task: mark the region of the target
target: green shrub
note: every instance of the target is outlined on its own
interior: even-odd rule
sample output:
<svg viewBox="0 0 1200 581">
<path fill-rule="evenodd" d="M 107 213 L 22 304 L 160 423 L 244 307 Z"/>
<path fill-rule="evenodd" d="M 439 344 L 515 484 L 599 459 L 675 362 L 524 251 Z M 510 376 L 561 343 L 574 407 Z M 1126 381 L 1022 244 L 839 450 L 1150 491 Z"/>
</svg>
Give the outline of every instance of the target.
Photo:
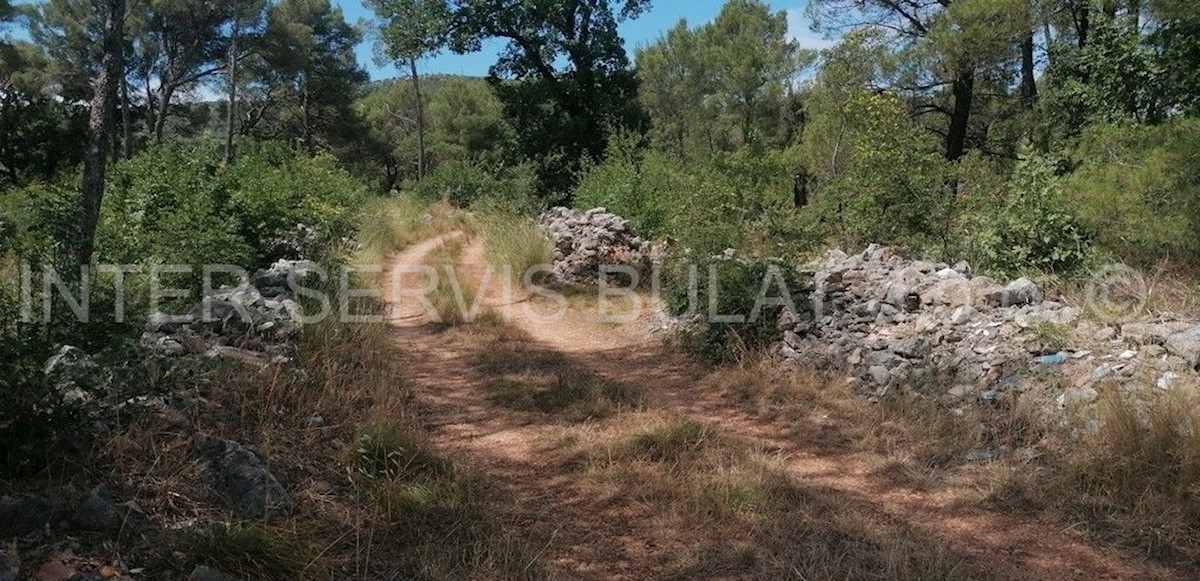
<svg viewBox="0 0 1200 581">
<path fill-rule="evenodd" d="M 953 168 L 930 141 L 926 131 L 910 122 L 905 105 L 893 95 L 860 93 L 850 98 L 847 106 L 847 142 L 852 152 L 843 171 L 822 187 L 814 209 L 848 247 L 871 243 L 896 244 L 918 249 L 943 242 L 948 230 L 953 197 Z"/>
<path fill-rule="evenodd" d="M 727 362 L 764 348 L 779 339 L 778 321 L 787 308 L 804 309 L 808 299 L 806 292 L 811 283 L 811 275 L 789 266 L 786 261 L 769 259 L 729 259 L 722 257 L 698 261 L 672 260 L 663 273 L 663 287 L 668 307 L 675 315 L 694 315 L 694 321 L 680 335 L 681 342 L 690 353 L 704 360 L 715 362 Z M 772 301 L 784 302 L 787 306 L 767 303 Z M 714 316 L 740 318 L 717 320 Z"/>
<path fill-rule="evenodd" d="M 334 157 L 324 155 L 313 158 L 296 155 L 282 145 L 269 143 L 243 150 L 236 164 L 223 170 L 221 188 L 228 192 L 228 203 L 223 213 L 237 220 L 239 234 L 255 252 L 253 259 L 261 263 L 268 263 L 281 258 L 302 256 L 314 259 L 325 259 L 344 250 L 342 240 L 353 235 L 359 206 L 363 200 L 363 187 L 337 166 Z"/>
<path fill-rule="evenodd" d="M 580 208 L 603 207 L 629 220 L 636 233 L 646 238 L 668 238 L 676 245 L 701 253 L 718 253 L 728 248 L 765 247 L 762 236 L 782 225 L 781 218 L 791 215 L 791 184 L 788 170 L 780 155 L 749 148 L 730 154 L 716 154 L 705 160 L 686 163 L 664 152 L 643 149 L 633 140 L 618 140 L 611 146 L 605 162 L 590 168 L 583 175 L 576 193 L 575 205 Z"/>
<path fill-rule="evenodd" d="M 6 251 L 34 264 L 62 265 L 67 263 L 70 244 L 78 235 L 79 210 L 82 198 L 76 184 L 63 180 L 57 182 L 35 183 L 0 193 L 0 230 L 7 230 L 0 244 L 0 254 Z"/>
<path fill-rule="evenodd" d="M 459 207 L 466 207 L 485 199 L 509 200 L 520 205 L 532 197 L 533 185 L 533 178 L 527 167 L 503 168 L 488 169 L 477 163 L 455 160 L 440 164 L 426 177 L 412 186 L 412 192 L 418 199 L 428 202 L 444 201 Z"/>
<path fill-rule="evenodd" d="M 1068 209 L 1062 198 L 1059 178 L 1055 175 L 1056 165 L 1048 159 L 1034 158 L 1019 165 L 1009 181 L 1007 194 L 994 208 L 984 209 L 970 219 L 975 223 L 964 235 L 973 263 L 983 270 L 1010 277 L 1031 270 L 1056 274 L 1071 275 L 1086 266 L 1091 254 L 1091 234 Z"/>
<path fill-rule="evenodd" d="M 1200 160 L 1196 153 L 1200 145 L 1200 119 L 1184 118 L 1153 127 L 1097 126 L 1086 129 L 1072 157 L 1077 165 L 1077 170 L 1063 181 L 1064 198 L 1078 213 L 1083 223 L 1094 233 L 1098 247 L 1132 264 L 1146 266 L 1165 256 L 1194 264 L 1200 262 L 1200 239 L 1194 234 L 1200 230 Z"/>
<path fill-rule="evenodd" d="M 603 207 L 629 220 L 635 232 L 648 237 L 663 235 L 672 209 L 671 202 L 679 198 L 691 181 L 681 163 L 666 153 L 643 150 L 634 138 L 622 137 L 611 141 L 604 162 L 587 168 L 581 177 L 575 193 L 575 207 L 587 209 Z"/>
<path fill-rule="evenodd" d="M 301 254 L 317 260 L 337 251 L 340 240 L 353 234 L 357 207 L 362 198 L 361 188 L 328 157 L 309 158 L 295 155 L 281 145 L 269 144 L 246 148 L 233 166 L 219 166 L 213 153 L 190 148 L 160 146 L 114 167 L 105 203 L 99 239 L 102 259 L 138 264 L 155 259 L 171 264 L 230 264 L 253 267 Z"/>
</svg>

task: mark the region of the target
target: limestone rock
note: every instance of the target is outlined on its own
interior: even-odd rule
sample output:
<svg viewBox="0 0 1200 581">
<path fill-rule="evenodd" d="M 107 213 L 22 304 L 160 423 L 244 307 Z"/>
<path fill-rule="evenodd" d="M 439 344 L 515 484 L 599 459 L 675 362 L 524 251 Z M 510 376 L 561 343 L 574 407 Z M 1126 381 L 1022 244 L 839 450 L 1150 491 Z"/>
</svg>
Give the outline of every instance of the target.
<svg viewBox="0 0 1200 581">
<path fill-rule="evenodd" d="M 261 519 L 271 511 L 288 508 L 292 501 L 281 484 L 254 453 L 237 442 L 201 434 L 193 442 L 193 451 L 205 461 L 205 476 L 213 499 L 234 511 L 239 517 L 249 519 Z"/>
<path fill-rule="evenodd" d="M 73 522 L 83 530 L 97 532 L 112 532 L 120 529 L 123 519 L 118 509 L 105 488 L 101 486 L 94 489 L 76 511 L 72 518 Z"/>
</svg>

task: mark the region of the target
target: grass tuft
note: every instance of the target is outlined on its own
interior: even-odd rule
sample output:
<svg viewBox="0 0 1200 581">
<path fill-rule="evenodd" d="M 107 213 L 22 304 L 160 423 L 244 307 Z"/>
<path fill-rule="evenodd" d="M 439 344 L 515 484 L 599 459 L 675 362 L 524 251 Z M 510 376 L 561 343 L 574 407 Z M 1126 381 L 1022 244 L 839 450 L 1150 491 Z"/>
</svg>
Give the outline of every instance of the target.
<svg viewBox="0 0 1200 581">
<path fill-rule="evenodd" d="M 309 545 L 294 531 L 286 529 L 256 524 L 215 524 L 184 533 L 182 547 L 194 565 L 203 565 L 233 575 L 245 578 L 271 580 L 289 580 L 307 576 L 311 578 L 323 576 L 309 566 L 311 558 Z"/>
</svg>

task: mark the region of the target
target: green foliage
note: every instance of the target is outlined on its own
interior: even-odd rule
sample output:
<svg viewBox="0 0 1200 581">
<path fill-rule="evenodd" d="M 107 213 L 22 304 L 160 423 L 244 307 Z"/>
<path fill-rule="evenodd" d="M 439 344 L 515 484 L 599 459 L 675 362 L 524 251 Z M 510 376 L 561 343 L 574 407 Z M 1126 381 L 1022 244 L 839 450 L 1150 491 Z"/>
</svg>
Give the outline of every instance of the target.
<svg viewBox="0 0 1200 581">
<path fill-rule="evenodd" d="M 1048 74 L 1054 81 L 1046 92 L 1046 109 L 1054 122 L 1073 134 L 1089 123 L 1133 121 L 1140 123 L 1160 123 L 1169 112 L 1164 107 L 1164 71 L 1154 48 L 1146 43 L 1132 23 L 1122 20 L 1102 18 L 1094 26 L 1087 45 L 1082 49 L 1063 51 Z"/>
<path fill-rule="evenodd" d="M 114 167 L 102 218 L 99 258 L 124 264 L 142 264 L 152 261 L 183 265 L 224 264 L 254 269 L 281 258 L 302 254 L 318 260 L 338 251 L 340 240 L 352 234 L 362 189 L 330 159 L 297 157 L 284 147 L 270 145 L 245 151 L 236 165 L 228 167 L 217 165 L 217 154 L 184 147 L 159 147 Z"/>
<path fill-rule="evenodd" d="M 87 130 L 87 112 L 85 108 L 57 101 L 46 94 L 48 80 L 45 71 L 49 66 L 49 62 L 35 45 L 23 42 L 9 45 L 0 40 L 0 85 L 5 87 L 0 93 L 0 127 L 5 128 L 0 134 L 0 186 L 24 184 L 34 180 L 52 180 L 61 172 L 82 162 L 84 141 L 78 138 Z"/>
<path fill-rule="evenodd" d="M 952 168 L 931 145 L 926 135 L 909 121 L 902 102 L 892 95 L 859 93 L 850 97 L 846 106 L 845 145 L 851 150 L 843 170 L 822 188 L 817 210 L 846 244 L 858 245 L 872 242 L 923 247 L 944 240 L 948 230 L 953 194 L 951 186 Z"/>
<path fill-rule="evenodd" d="M 520 168 L 491 170 L 485 169 L 481 164 L 462 161 L 450 161 L 440 165 L 430 174 L 412 186 L 413 194 L 419 199 L 427 202 L 442 201 L 461 207 L 466 207 L 488 198 L 513 201 L 519 204 L 530 196 L 533 186 L 530 177 Z"/>
<path fill-rule="evenodd" d="M 691 155 L 698 151 L 729 151 L 778 134 L 778 126 L 784 122 L 784 96 L 793 75 L 808 59 L 788 37 L 787 15 L 783 12 L 773 13 L 767 5 L 757 0 L 734 0 L 727 3 L 713 23 L 690 29 L 683 20 L 651 46 L 641 49 L 637 55 L 639 75 L 643 83 L 641 97 L 655 122 L 653 133 L 656 141 L 680 155 Z"/>
<path fill-rule="evenodd" d="M 1091 234 L 1068 208 L 1061 194 L 1060 180 L 1055 174 L 1057 167 L 1050 159 L 1036 158 L 1020 164 L 1008 185 L 1009 191 L 996 207 L 989 208 L 974 217 L 977 230 L 966 235 L 965 243 L 973 246 L 972 262 L 979 268 L 1007 276 L 1011 276 L 1032 270 L 1065 275 L 1076 273 L 1086 265 L 1091 253 Z"/>
<path fill-rule="evenodd" d="M 1065 178 L 1063 188 L 1066 199 L 1076 208 L 1082 220 L 1096 236 L 1096 242 L 1103 249 L 1132 264 L 1146 266 L 1164 257 L 1195 264 L 1200 253 L 1200 242 L 1194 233 L 1200 230 L 1200 164 L 1195 153 L 1200 145 L 1200 120 L 1190 118 L 1173 121 L 1157 127 L 1095 126 L 1085 130 L 1072 156 L 1077 168 L 1073 174 Z"/>
<path fill-rule="evenodd" d="M 81 201 L 77 183 L 35 182 L 26 186 L 0 192 L 0 229 L 7 231 L 6 239 L 0 246 L 0 255 L 6 249 L 14 256 L 37 265 L 65 266 L 68 262 L 69 245 L 78 235 L 78 208 Z"/>
<path fill-rule="evenodd" d="M 643 150 L 638 137 L 625 135 L 612 141 L 603 163 L 590 167 L 583 173 L 575 194 L 575 205 L 581 208 L 604 207 L 629 220 L 635 232 L 650 237 L 667 234 L 666 227 L 673 210 L 672 203 L 681 197 L 688 181 L 685 170 L 679 162 L 665 153 Z"/>
<path fill-rule="evenodd" d="M 688 256 L 680 256 L 670 262 L 664 273 L 663 281 L 667 305 L 674 315 L 694 315 L 694 321 L 680 336 L 683 346 L 696 357 L 713 362 L 730 362 L 765 348 L 778 339 L 778 321 L 783 312 L 790 307 L 802 308 L 807 300 L 804 291 L 811 283 L 811 275 L 797 271 L 784 260 L 761 259 L 717 258 L 694 261 Z"/>
<path fill-rule="evenodd" d="M 807 243 L 799 240 L 768 240 L 782 215 L 789 213 L 791 183 L 782 155 L 768 153 L 756 148 L 748 148 L 729 154 L 714 155 L 704 161 L 684 162 L 677 157 L 659 150 L 643 148 L 635 135 L 614 140 L 603 163 L 590 168 L 581 176 L 575 206 L 582 208 L 604 207 L 630 220 L 635 232 L 646 237 L 671 239 L 674 244 L 703 253 L 718 253 L 728 248 L 750 248 L 778 250 L 776 242 Z"/>
<path fill-rule="evenodd" d="M 601 159 L 610 136 L 618 130 L 644 131 L 647 124 L 646 114 L 637 101 L 638 83 L 618 32 L 618 23 L 638 16 L 650 5 L 648 0 L 588 0 L 573 10 L 564 10 L 556 3 L 543 0 L 464 0 L 454 2 L 450 47 L 459 53 L 477 50 L 486 39 L 503 39 L 509 43 L 489 73 L 489 81 L 504 107 L 505 117 L 518 132 L 515 153 L 534 164 L 539 193 L 550 200 L 569 201 L 576 175 L 586 160 Z"/>
<path fill-rule="evenodd" d="M 501 105 L 484 80 L 447 76 L 429 76 L 422 79 L 422 93 L 427 103 L 426 114 L 428 118 L 426 167 L 434 169 L 443 162 L 464 162 L 496 167 L 503 165 L 512 140 L 512 130 L 503 118 Z M 371 154 L 370 163 L 382 169 L 383 175 L 377 178 L 385 192 L 396 188 L 404 178 L 416 178 L 418 151 L 416 95 L 411 82 L 392 81 L 373 85 L 356 103 L 356 109 L 363 117 L 368 137 L 375 149 Z M 379 170 L 366 168 L 372 174 Z"/>
<path fill-rule="evenodd" d="M 357 61 L 355 50 L 362 38 L 362 33 L 346 20 L 342 9 L 326 0 L 283 0 L 272 5 L 267 16 L 267 25 L 259 47 L 251 56 L 245 68 L 255 82 L 248 97 L 258 116 L 242 131 L 261 138 L 291 141 L 302 145 L 311 155 L 323 150 L 332 150 L 348 157 L 364 130 L 354 112 L 353 103 L 358 87 L 369 78 Z"/>
</svg>

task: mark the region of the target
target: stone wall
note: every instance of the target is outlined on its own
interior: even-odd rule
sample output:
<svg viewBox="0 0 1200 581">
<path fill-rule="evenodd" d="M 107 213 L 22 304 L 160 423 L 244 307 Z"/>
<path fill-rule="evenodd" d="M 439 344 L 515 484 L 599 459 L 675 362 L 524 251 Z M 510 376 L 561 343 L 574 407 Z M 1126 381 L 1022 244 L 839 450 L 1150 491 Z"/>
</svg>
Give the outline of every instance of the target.
<svg viewBox="0 0 1200 581">
<path fill-rule="evenodd" d="M 628 221 L 601 208 L 584 211 L 558 207 L 550 210 L 540 217 L 538 223 L 539 229 L 554 245 L 553 275 L 558 283 L 597 286 L 602 266 L 628 266 L 642 272 L 650 266 L 651 245 L 634 234 L 630 228 Z"/>
<path fill-rule="evenodd" d="M 894 248 L 874 246 L 857 255 L 832 250 L 810 266 L 816 277 L 811 309 L 782 321 L 785 336 L 780 349 L 788 364 L 845 372 L 861 391 L 880 396 L 900 388 L 955 399 L 993 400 L 1039 385 L 1062 385 L 1062 393 L 1054 394 L 1060 407 L 1096 400 L 1102 382 L 1170 389 L 1182 380 L 1193 380 L 1200 357 L 1200 322 L 1191 320 L 1152 320 L 1110 327 L 1088 319 L 1081 308 L 1045 298 L 1039 286 L 1025 278 L 1005 284 L 974 274 L 969 264 L 948 265 L 913 259 Z"/>
</svg>

